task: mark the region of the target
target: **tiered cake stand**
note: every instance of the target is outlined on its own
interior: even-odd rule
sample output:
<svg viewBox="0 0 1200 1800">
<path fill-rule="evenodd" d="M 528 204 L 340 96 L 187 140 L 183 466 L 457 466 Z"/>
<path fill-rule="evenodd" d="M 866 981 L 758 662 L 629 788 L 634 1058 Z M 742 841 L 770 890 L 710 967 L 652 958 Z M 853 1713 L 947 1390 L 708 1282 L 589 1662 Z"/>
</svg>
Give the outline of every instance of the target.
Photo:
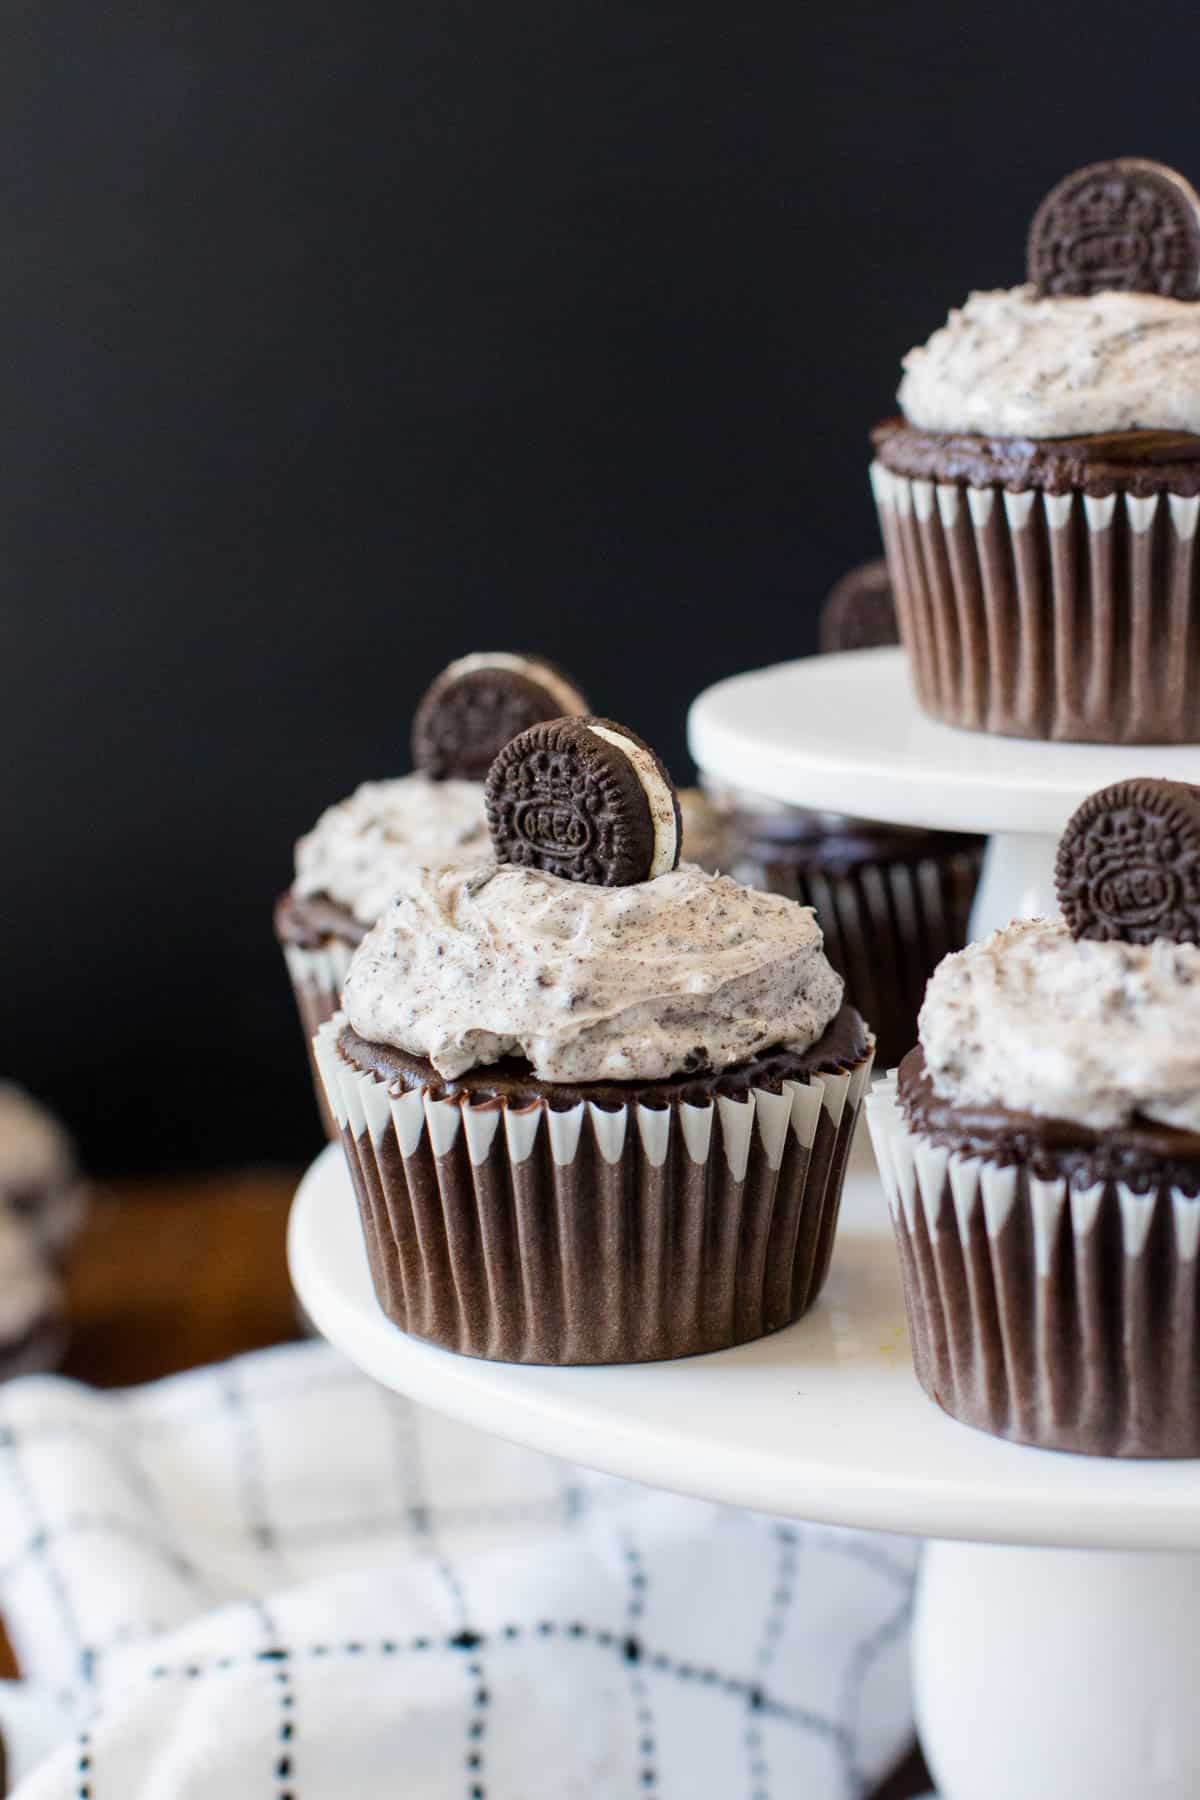
<svg viewBox="0 0 1200 1800">
<path fill-rule="evenodd" d="M 912 1372 L 890 1223 L 864 1134 L 852 1158 L 834 1262 L 825 1292 L 810 1317 L 772 1338 L 734 1351 L 672 1363 L 589 1369 L 524 1368 L 462 1359 L 404 1336 L 383 1317 L 372 1292 L 348 1176 L 336 1146 L 324 1152 L 303 1180 L 292 1215 L 289 1250 L 295 1286 L 322 1332 L 378 1381 L 487 1431 L 648 1484 L 791 1517 L 928 1536 L 913 1636 L 918 1727 L 943 1800 L 1195 1800 L 1200 1793 L 1200 1709 L 1195 1700 L 1200 1610 L 1200 1462 L 1124 1462 L 1048 1453 L 1010 1445 L 953 1423 L 924 1397 Z M 1051 873 L 1056 834 L 1085 794 L 1125 775 L 1165 774 L 1200 782 L 1200 751 L 1040 745 L 950 732 L 915 713 L 899 652 L 869 651 L 781 666 L 719 684 L 697 700 L 690 721 L 692 752 L 708 774 L 778 799 L 895 822 L 993 834 L 974 923 L 977 933 L 1018 914 L 1053 909 Z"/>
</svg>

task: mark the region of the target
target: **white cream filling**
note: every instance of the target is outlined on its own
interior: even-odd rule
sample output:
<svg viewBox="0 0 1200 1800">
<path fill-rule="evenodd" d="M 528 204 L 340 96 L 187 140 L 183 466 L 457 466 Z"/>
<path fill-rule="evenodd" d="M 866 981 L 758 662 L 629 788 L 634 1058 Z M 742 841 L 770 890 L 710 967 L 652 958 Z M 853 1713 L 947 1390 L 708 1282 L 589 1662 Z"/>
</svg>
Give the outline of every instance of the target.
<svg viewBox="0 0 1200 1800">
<path fill-rule="evenodd" d="M 541 661 L 508 653 L 484 653 L 476 652 L 464 656 L 451 663 L 445 672 L 445 678 L 455 680 L 483 670 L 498 669 L 520 675 L 535 682 L 549 694 L 561 710 L 561 716 L 582 716 L 588 712 L 587 702 L 575 687 Z"/>
<path fill-rule="evenodd" d="M 592 723 L 587 729 L 627 757 L 646 796 L 654 832 L 653 852 L 647 880 L 669 872 L 675 867 L 678 853 L 678 827 L 672 789 L 661 773 L 652 755 L 640 745 L 622 734 L 607 727 Z"/>
</svg>

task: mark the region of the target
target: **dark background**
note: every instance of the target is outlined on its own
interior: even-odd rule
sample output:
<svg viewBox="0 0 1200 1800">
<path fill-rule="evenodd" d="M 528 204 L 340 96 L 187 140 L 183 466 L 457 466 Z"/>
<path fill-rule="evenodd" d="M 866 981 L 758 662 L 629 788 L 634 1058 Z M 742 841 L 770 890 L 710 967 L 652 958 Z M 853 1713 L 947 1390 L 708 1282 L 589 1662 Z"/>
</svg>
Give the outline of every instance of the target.
<svg viewBox="0 0 1200 1800">
<path fill-rule="evenodd" d="M 537 647 L 575 671 L 600 709 L 649 735 L 682 775 L 687 701 L 716 676 L 813 648 L 816 606 L 833 578 L 878 547 L 866 480 L 866 428 L 890 407 L 899 357 L 973 287 L 1022 279 L 1024 226 L 1042 192 L 1071 166 L 1119 153 L 1159 156 L 1197 177 L 1195 11 L 1180 5 L 773 4 L 721 10 L 584 0 L 539 5 L 238 0 L 238 5 L 0 0 L 0 300 L 5 440 L 0 491 L 3 723 L 7 733 L 2 1071 L 31 1083 L 70 1119 L 97 1169 L 303 1156 L 319 1143 L 296 1022 L 269 920 L 297 833 L 365 776 L 404 772 L 413 702 L 441 663 L 470 648 Z"/>
</svg>

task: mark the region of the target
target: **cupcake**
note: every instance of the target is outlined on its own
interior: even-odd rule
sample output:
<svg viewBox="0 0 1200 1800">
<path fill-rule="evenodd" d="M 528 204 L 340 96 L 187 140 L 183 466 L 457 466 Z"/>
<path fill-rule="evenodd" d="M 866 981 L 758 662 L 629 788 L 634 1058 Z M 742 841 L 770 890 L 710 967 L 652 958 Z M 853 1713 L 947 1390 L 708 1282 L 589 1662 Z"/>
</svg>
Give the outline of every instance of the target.
<svg viewBox="0 0 1200 1800">
<path fill-rule="evenodd" d="M 1200 691 L 1189 675 L 1200 625 L 1200 561 L 1194 554 L 1200 484 L 1200 198 L 1181 177 L 1153 163 L 1119 159 L 1067 176 L 1042 203 L 1030 231 L 1027 284 L 1013 289 L 973 293 L 925 345 L 908 353 L 898 396 L 901 414 L 875 429 L 872 479 L 918 703 L 948 725 L 1030 738 L 1120 743 L 1200 742 Z"/>
<path fill-rule="evenodd" d="M 71 1140 L 61 1124 L 23 1089 L 11 1082 L 0 1082 L 0 1380 L 53 1368 L 60 1362 L 67 1346 L 66 1303 L 61 1273 L 66 1254 L 86 1215 L 86 1191 Z"/>
<path fill-rule="evenodd" d="M 417 708 L 411 737 L 415 772 L 399 778 L 364 783 L 347 799 L 329 808 L 296 847 L 294 882 L 275 907 L 275 931 L 284 952 L 306 1040 L 337 1010 L 341 984 L 355 947 L 386 906 L 402 873 L 411 866 L 486 859 L 490 854 L 482 782 L 497 751 L 518 732 L 543 719 L 588 712 L 587 701 L 564 674 L 544 659 L 501 653 L 476 653 L 454 661 L 434 682 Z M 318 1097 L 328 1133 L 334 1135 L 318 1081 Z"/>
<path fill-rule="evenodd" d="M 478 867 L 408 868 L 384 914 L 355 951 L 344 987 L 344 1012 L 317 1033 L 317 1057 L 359 1202 L 374 1286 L 385 1313 L 406 1331 L 459 1352 L 497 1360 L 565 1364 L 643 1361 L 729 1347 L 789 1324 L 815 1300 L 828 1267 L 849 1140 L 871 1069 L 873 1042 L 824 955 L 811 911 L 679 861 L 679 808 L 659 759 L 631 731 L 605 720 L 572 718 L 532 728 L 505 747 L 487 778 L 489 824 L 497 861 Z"/>
<path fill-rule="evenodd" d="M 1200 1452 L 1200 790 L 1146 779 L 1119 784 L 1085 801 L 1063 834 L 1057 872 L 1063 920 L 1020 920 L 945 960 L 929 984 L 916 1047 L 867 1103 L 868 1118 L 899 1247 L 915 1367 L 926 1392 L 955 1418 L 1000 1436 L 1043 1447 L 1112 1456 L 1189 1457 Z"/>
<path fill-rule="evenodd" d="M 740 881 L 815 908 L 829 962 L 845 978 L 849 998 L 872 1020 L 880 1065 L 893 1067 L 912 1044 L 925 984 L 942 957 L 965 943 L 984 841 L 975 835 L 889 825 L 776 802 L 746 791 L 709 784 L 726 822 L 727 852 L 723 865 Z M 876 560 L 851 571 L 838 582 L 825 601 L 819 626 L 822 650 L 835 653 L 897 642 L 895 610 L 885 564 Z"/>
<path fill-rule="evenodd" d="M 712 795 L 699 786 L 678 790 L 681 836 L 681 858 L 711 873 L 718 873 L 729 868 L 732 851 L 725 812 Z"/>
<path fill-rule="evenodd" d="M 39 1254 L 51 1265 L 59 1265 L 83 1224 L 87 1208 L 85 1184 L 71 1139 L 59 1121 L 17 1084 L 0 1080 L 0 1209 L 16 1218 L 29 1233 Z"/>
</svg>

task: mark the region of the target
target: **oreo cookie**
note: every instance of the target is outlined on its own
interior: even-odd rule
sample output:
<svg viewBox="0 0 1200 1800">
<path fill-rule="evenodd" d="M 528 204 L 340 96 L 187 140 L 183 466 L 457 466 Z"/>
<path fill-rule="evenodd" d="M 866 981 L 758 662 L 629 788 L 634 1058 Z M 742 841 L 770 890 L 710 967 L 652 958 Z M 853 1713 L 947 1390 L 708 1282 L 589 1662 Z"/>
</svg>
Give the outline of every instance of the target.
<svg viewBox="0 0 1200 1800">
<path fill-rule="evenodd" d="M 1039 205 L 1028 238 L 1028 277 L 1042 296 L 1086 296 L 1109 290 L 1135 291 L 1186 300 L 1200 298 L 1200 196 L 1185 179 L 1165 166 L 1146 160 L 1126 158 L 1089 165 L 1060 181 Z"/>
<path fill-rule="evenodd" d="M 452 662 L 435 680 L 417 707 L 412 730 L 413 765 L 433 779 L 457 778 L 482 781 L 499 751 L 515 736 L 541 721 L 588 712 L 588 702 L 567 676 L 544 659 L 507 653 L 475 653 Z"/>
<path fill-rule="evenodd" d="M 672 779 L 655 753 L 627 727 L 599 717 L 557 719 L 522 732 L 499 752 L 486 778 L 485 799 L 489 827 L 498 860 L 539 869 L 576 881 L 603 886 L 625 886 L 651 879 L 676 867 L 681 834 L 678 799 Z"/>
<path fill-rule="evenodd" d="M 899 644 L 900 638 L 892 587 L 885 558 L 858 565 L 840 579 L 830 591 L 821 610 L 819 629 L 819 650 L 824 654 Z"/>
<path fill-rule="evenodd" d="M 1144 778 L 1120 782 L 1088 797 L 1073 815 L 1060 840 L 1056 865 L 1056 888 L 1063 916 L 1074 937 L 1142 944 L 1158 939 L 1200 943 L 1200 788 L 1167 780 Z"/>
</svg>

